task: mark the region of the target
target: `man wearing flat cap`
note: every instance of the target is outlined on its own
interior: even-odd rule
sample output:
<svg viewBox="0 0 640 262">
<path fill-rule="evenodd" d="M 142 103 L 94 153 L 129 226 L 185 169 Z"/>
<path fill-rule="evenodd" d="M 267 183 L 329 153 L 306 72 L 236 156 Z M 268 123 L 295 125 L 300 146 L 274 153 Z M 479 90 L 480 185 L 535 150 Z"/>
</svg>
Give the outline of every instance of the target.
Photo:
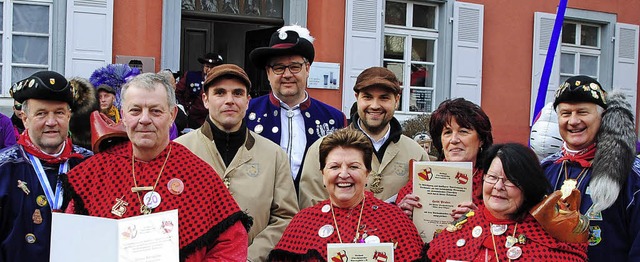
<svg viewBox="0 0 640 262">
<path fill-rule="evenodd" d="M 68 198 L 61 185 L 61 176 L 80 163 L 83 159 L 92 155 L 90 151 L 73 145 L 68 135 L 71 111 L 74 106 L 74 92 L 66 79 L 61 75 L 52 71 L 40 71 L 23 80 L 17 82 L 10 89 L 11 96 L 22 105 L 22 119 L 26 129 L 20 136 L 17 144 L 0 153 L 0 261 L 49 261 L 50 246 L 51 214 L 65 208 L 68 203 Z"/>
<path fill-rule="evenodd" d="M 209 115 L 202 127 L 178 138 L 176 142 L 184 145 L 195 154 L 208 163 L 217 171 L 239 206 L 253 218 L 253 225 L 249 232 L 248 260 L 253 261 L 266 261 L 268 254 L 276 245 L 293 216 L 299 211 L 287 155 L 277 144 L 249 130 L 246 126 L 244 118 L 250 98 L 249 94 L 250 82 L 248 76 L 242 68 L 232 64 L 223 64 L 212 69 L 204 83 L 203 102 L 209 111 Z"/>
<path fill-rule="evenodd" d="M 120 117 L 119 110 L 114 104 L 116 97 L 116 93 L 114 89 L 107 85 L 103 84 L 97 87 L 97 96 L 99 103 L 100 108 L 100 112 L 108 116 L 112 120 L 116 123 L 120 122 Z"/>
<path fill-rule="evenodd" d="M 557 89 L 553 105 L 558 115 L 559 132 L 564 142 L 562 150 L 544 159 L 542 165 L 553 190 L 578 188 L 581 194 L 580 212 L 589 218 L 589 244 L 588 253 L 589 261 L 640 261 L 640 197 L 637 193 L 640 189 L 640 160 L 635 157 L 635 148 L 636 138 L 632 111 L 623 94 L 619 93 L 607 94 L 598 81 L 588 76 L 575 76 L 568 79 Z"/>
<path fill-rule="evenodd" d="M 257 48 L 250 53 L 250 59 L 255 66 L 265 69 L 272 91 L 267 95 L 252 99 L 249 104 L 247 118 L 247 127 L 257 133 L 280 145 L 286 152 L 290 161 L 292 177 L 297 190 L 300 177 L 301 165 L 307 148 L 319 138 L 346 126 L 346 117 L 342 112 L 309 96 L 306 90 L 310 66 L 313 62 L 315 54 L 312 38 L 308 29 L 294 25 L 280 28 L 271 37 L 269 46 Z"/>
<path fill-rule="evenodd" d="M 183 105 L 187 114 L 188 122 L 188 128 L 195 129 L 201 127 L 208 115 L 208 111 L 204 106 L 202 100 L 202 91 L 203 83 L 209 70 L 219 65 L 223 64 L 223 60 L 222 56 L 216 53 L 208 53 L 196 60 L 203 65 L 202 71 L 187 71 L 180 79 L 176 86 L 176 90 L 175 91 L 179 104 Z"/>
<path fill-rule="evenodd" d="M 358 76 L 354 88 L 357 106 L 357 113 L 352 118 L 352 122 L 348 128 L 356 129 L 368 136 L 374 146 L 374 155 L 371 165 L 372 169 L 368 179 L 366 189 L 374 193 L 375 197 L 387 202 L 394 202 L 398 192 L 409 180 L 408 167 L 410 158 L 420 161 L 429 160 L 426 151 L 414 140 L 402 134 L 402 128 L 398 120 L 393 116 L 400 100 L 401 88 L 399 82 L 394 73 L 383 67 L 372 67 L 365 70 Z M 314 205 L 328 198 L 328 194 L 323 183 L 322 176 L 318 173 L 320 169 L 319 154 L 320 139 L 310 147 L 304 161 L 300 184 L 299 205 L 301 209 Z"/>
</svg>

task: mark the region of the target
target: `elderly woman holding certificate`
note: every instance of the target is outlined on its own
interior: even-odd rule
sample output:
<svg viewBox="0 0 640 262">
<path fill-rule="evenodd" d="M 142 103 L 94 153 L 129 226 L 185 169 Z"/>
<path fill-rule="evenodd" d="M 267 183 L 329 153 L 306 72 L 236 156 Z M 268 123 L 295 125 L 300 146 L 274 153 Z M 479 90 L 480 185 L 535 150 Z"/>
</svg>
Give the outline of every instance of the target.
<svg viewBox="0 0 640 262">
<path fill-rule="evenodd" d="M 293 218 L 279 242 L 269 256 L 269 261 L 324 261 L 328 259 L 327 243 L 393 243 L 395 261 L 410 261 L 419 259 L 423 243 L 413 223 L 396 207 L 375 198 L 371 192 L 365 192 L 365 184 L 371 168 L 373 149 L 371 142 L 363 133 L 349 128 L 336 131 L 324 138 L 319 148 L 320 166 L 324 184 L 329 194 L 329 199 L 321 202 L 314 206 L 304 209 Z"/>
<path fill-rule="evenodd" d="M 429 243 L 428 256 L 433 261 L 453 260 L 458 261 L 495 261 L 509 261 L 513 260 L 524 261 L 586 261 L 586 229 L 588 223 L 582 225 L 578 234 L 574 228 L 565 226 L 549 233 L 544 228 L 557 222 L 541 219 L 539 221 L 530 214 L 530 210 L 539 210 L 540 204 L 550 186 L 546 179 L 535 153 L 530 149 L 518 143 L 496 145 L 488 149 L 484 161 L 484 181 L 481 185 L 484 203 L 478 210 L 467 213 L 462 218 L 455 221 Z M 565 239 L 571 239 L 575 243 L 563 242 L 553 237 L 557 233 Z M 568 238 L 567 235 L 575 235 Z"/>
<path fill-rule="evenodd" d="M 489 118 L 479 106 L 463 98 L 451 99 L 441 103 L 431 116 L 429 126 L 429 133 L 433 139 L 433 143 L 439 153 L 438 160 L 454 162 L 472 162 L 473 166 L 472 185 L 472 201 L 459 203 L 456 209 L 452 210 L 451 216 L 456 219 L 471 210 L 476 210 L 482 200 L 482 166 L 477 163 L 482 156 L 482 152 L 491 146 L 493 142 L 491 130 L 491 124 Z M 419 197 L 413 194 L 412 181 L 411 175 L 408 183 L 399 191 L 397 204 L 407 215 L 412 216 L 414 207 L 421 208 Z"/>
</svg>

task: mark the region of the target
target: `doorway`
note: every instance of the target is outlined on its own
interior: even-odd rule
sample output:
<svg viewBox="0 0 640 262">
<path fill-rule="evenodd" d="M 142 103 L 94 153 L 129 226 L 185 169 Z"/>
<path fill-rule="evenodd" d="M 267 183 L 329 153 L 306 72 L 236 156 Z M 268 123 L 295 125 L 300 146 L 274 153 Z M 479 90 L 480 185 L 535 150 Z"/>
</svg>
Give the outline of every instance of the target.
<svg viewBox="0 0 640 262">
<path fill-rule="evenodd" d="M 280 19 L 276 24 L 272 21 L 266 22 L 248 18 L 241 18 L 227 19 L 213 15 L 206 17 L 200 16 L 196 17 L 183 15 L 181 30 L 181 44 L 182 48 L 180 62 L 182 72 L 202 70 L 202 66 L 196 59 L 209 52 L 214 52 L 221 55 L 225 63 L 235 64 L 245 69 L 252 83 L 251 96 L 255 97 L 266 94 L 271 90 L 263 68 L 258 69 L 250 62 L 249 53 L 257 47 L 268 46 L 270 35 L 285 23 Z"/>
</svg>

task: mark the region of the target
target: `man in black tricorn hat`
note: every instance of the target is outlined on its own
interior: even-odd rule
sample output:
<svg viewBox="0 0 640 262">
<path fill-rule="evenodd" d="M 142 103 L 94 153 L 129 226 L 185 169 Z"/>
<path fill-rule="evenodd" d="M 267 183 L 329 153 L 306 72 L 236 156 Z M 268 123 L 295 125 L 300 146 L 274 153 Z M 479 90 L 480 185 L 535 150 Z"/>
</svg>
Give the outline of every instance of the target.
<svg viewBox="0 0 640 262">
<path fill-rule="evenodd" d="M 203 65 L 202 71 L 190 71 L 186 72 L 177 84 L 175 93 L 179 104 L 183 105 L 188 117 L 188 128 L 195 129 L 201 127 L 208 115 L 208 111 L 204 106 L 202 99 L 202 90 L 203 82 L 209 70 L 218 65 L 223 64 L 223 57 L 216 53 L 208 53 L 196 60 Z"/>
<path fill-rule="evenodd" d="M 49 261 L 50 245 L 51 213 L 65 208 L 68 203 L 68 199 L 61 186 L 60 174 L 64 173 L 81 162 L 85 158 L 92 155 L 90 151 L 73 145 L 68 135 L 71 111 L 74 107 L 77 93 L 63 76 L 53 71 L 42 71 L 14 84 L 10 90 L 11 96 L 22 105 L 22 119 L 26 129 L 20 136 L 17 144 L 0 153 L 0 261 Z"/>
<path fill-rule="evenodd" d="M 280 145 L 285 151 L 289 157 L 294 184 L 298 190 L 299 174 L 304 156 L 308 147 L 321 137 L 346 126 L 346 117 L 342 112 L 309 96 L 306 90 L 310 66 L 314 62 L 315 51 L 312 43 L 314 39 L 306 28 L 295 25 L 280 28 L 271 37 L 269 46 L 257 48 L 250 53 L 250 59 L 255 66 L 265 69 L 272 91 L 267 95 L 252 99 L 250 102 L 246 117 L 248 128 Z"/>
<path fill-rule="evenodd" d="M 559 132 L 564 142 L 562 150 L 542 160 L 543 169 L 554 190 L 576 188 L 581 192 L 580 212 L 589 218 L 589 240 L 588 255 L 589 261 L 640 261 L 640 184 L 640 160 L 635 155 L 636 134 L 631 105 L 627 102 L 623 94 L 614 92 L 607 94 L 599 82 L 588 76 L 578 75 L 568 79 L 557 89 L 553 105 L 557 113 Z"/>
</svg>

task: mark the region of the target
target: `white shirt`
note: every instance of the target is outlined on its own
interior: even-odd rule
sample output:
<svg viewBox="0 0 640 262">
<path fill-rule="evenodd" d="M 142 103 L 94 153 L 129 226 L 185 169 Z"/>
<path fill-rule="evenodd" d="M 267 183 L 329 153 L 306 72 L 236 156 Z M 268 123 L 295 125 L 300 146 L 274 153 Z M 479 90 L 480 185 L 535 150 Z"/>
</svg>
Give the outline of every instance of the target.
<svg viewBox="0 0 640 262">
<path fill-rule="evenodd" d="M 304 120 L 300 108 L 300 104 L 305 102 L 308 98 L 308 95 L 305 91 L 305 99 L 300 103 L 292 107 L 290 107 L 275 95 L 273 96 L 280 101 L 281 135 L 280 146 L 288 154 L 291 170 L 291 174 L 294 180 L 296 179 L 303 159 L 306 147 L 306 133 Z"/>
</svg>

